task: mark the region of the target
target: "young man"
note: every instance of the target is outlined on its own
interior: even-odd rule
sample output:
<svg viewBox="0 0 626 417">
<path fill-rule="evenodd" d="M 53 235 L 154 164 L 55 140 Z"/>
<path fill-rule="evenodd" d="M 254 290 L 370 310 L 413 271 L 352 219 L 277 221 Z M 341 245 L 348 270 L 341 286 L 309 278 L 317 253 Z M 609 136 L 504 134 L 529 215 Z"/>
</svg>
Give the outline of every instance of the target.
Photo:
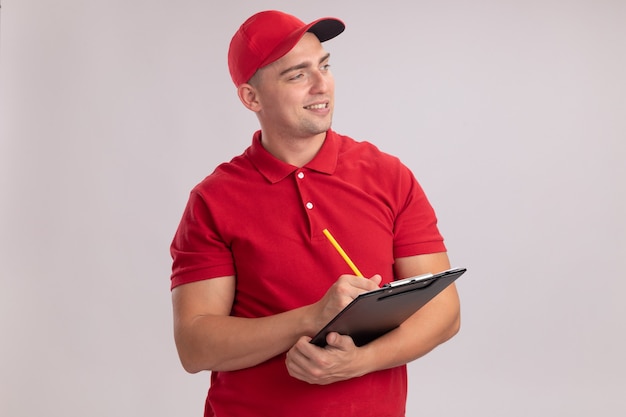
<svg viewBox="0 0 626 417">
<path fill-rule="evenodd" d="M 261 129 L 253 135 L 252 145 L 241 155 L 222 165 L 193 189 L 171 247 L 173 259 L 172 290 L 176 346 L 184 368 L 190 372 L 213 371 L 204 416 L 334 416 L 404 416 L 407 385 L 406 363 L 422 356 L 454 335 L 459 329 L 459 300 L 453 284 L 398 328 L 359 348 L 349 336 L 330 333 L 324 349 L 309 343 L 309 339 L 357 295 L 394 280 L 429 272 L 434 273 L 451 267 L 432 207 L 411 172 L 396 158 L 381 152 L 368 142 L 358 142 L 331 129 L 334 100 L 334 82 L 329 65 L 329 54 L 321 44 L 345 30 L 342 21 L 329 17 L 307 24 L 284 12 L 265 11 L 250 17 L 231 40 L 228 63 L 241 103 L 257 115 Z M 354 275 L 321 231 L 328 228 L 367 278 Z"/>
</svg>

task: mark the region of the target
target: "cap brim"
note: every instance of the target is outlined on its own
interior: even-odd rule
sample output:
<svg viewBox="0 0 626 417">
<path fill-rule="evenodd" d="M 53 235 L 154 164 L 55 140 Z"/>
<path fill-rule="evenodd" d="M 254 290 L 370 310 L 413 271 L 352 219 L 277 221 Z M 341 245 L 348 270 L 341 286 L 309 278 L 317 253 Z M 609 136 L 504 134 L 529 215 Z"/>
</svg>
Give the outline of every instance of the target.
<svg viewBox="0 0 626 417">
<path fill-rule="evenodd" d="M 320 42 L 324 42 L 333 38 L 337 36 L 342 33 L 345 29 L 345 24 L 341 20 L 333 18 L 321 18 L 309 24 L 307 32 L 310 32 L 316 35 L 320 41 Z"/>
</svg>

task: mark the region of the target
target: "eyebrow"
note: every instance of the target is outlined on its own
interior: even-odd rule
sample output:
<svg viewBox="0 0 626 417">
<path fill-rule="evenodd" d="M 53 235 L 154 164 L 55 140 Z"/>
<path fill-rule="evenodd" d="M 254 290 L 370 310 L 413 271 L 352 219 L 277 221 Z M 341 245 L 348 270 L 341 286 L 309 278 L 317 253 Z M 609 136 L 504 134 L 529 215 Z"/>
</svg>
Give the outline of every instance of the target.
<svg viewBox="0 0 626 417">
<path fill-rule="evenodd" d="M 282 76 L 290 72 L 299 70 L 307 68 L 311 66 L 311 64 L 307 62 L 303 62 L 303 63 L 298 64 L 281 71 L 279 75 Z M 322 57 L 319 61 L 320 64 L 325 61 L 329 59 L 330 55 L 330 53 L 328 53 Z"/>
</svg>

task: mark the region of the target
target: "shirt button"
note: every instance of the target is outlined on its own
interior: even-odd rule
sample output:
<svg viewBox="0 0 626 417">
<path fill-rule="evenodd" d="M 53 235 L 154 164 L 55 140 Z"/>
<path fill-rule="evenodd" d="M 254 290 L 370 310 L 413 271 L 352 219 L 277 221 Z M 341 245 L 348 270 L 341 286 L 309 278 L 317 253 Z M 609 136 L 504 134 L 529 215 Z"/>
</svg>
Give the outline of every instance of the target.
<svg viewBox="0 0 626 417">
<path fill-rule="evenodd" d="M 308 209 L 312 209 L 313 208 L 313 204 L 311 202 L 307 202 L 306 204 L 306 208 Z"/>
<path fill-rule="evenodd" d="M 300 179 L 304 178 L 304 174 L 303 172 L 299 172 L 297 175 L 298 178 Z"/>
</svg>

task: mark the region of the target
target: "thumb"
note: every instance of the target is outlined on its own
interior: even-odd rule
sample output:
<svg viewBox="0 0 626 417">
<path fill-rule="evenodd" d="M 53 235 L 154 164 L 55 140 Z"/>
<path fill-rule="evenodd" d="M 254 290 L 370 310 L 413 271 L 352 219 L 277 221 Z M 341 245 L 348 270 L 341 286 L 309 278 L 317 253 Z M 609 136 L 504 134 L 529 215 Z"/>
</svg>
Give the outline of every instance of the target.
<svg viewBox="0 0 626 417">
<path fill-rule="evenodd" d="M 378 286 L 380 286 L 382 279 L 381 275 L 377 274 L 373 276 L 369 279 L 373 282 Z"/>
<path fill-rule="evenodd" d="M 336 349 L 343 350 L 347 350 L 353 342 L 349 336 L 343 336 L 336 332 L 330 332 L 327 337 L 327 342 L 328 346 Z"/>
</svg>

